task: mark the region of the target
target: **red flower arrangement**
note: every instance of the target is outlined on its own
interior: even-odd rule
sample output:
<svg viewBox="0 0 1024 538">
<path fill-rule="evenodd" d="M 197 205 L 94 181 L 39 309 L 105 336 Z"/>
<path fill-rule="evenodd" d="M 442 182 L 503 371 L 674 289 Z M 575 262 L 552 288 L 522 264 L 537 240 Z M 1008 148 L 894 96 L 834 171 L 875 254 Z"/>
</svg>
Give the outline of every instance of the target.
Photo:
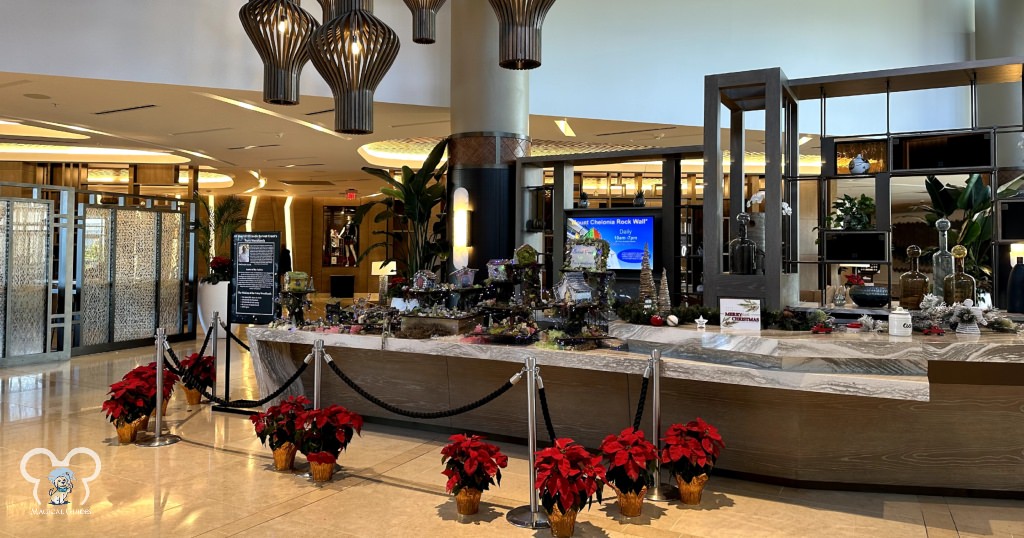
<svg viewBox="0 0 1024 538">
<path fill-rule="evenodd" d="M 450 443 L 441 449 L 442 458 L 445 468 L 442 474 L 448 477 L 446 492 L 457 495 L 464 487 L 482 491 L 488 490 L 490 485 L 495 484 L 500 486 L 501 476 L 501 468 L 507 467 L 508 459 L 497 446 L 484 442 L 484 436 L 456 434 L 449 438 Z"/>
<path fill-rule="evenodd" d="M 669 427 L 663 439 L 664 443 L 661 455 L 661 463 L 670 467 L 673 473 L 681 476 L 685 482 L 690 482 L 694 477 L 710 472 L 725 445 L 716 428 L 698 417 L 697 419 L 686 424 L 674 424 Z"/>
<path fill-rule="evenodd" d="M 858 274 L 850 274 L 845 276 L 846 280 L 845 287 L 860 286 L 864 286 L 865 282 L 862 276 Z"/>
<path fill-rule="evenodd" d="M 200 357 L 198 353 L 193 353 L 181 361 L 181 365 L 183 372 L 183 383 L 187 388 L 195 390 L 200 390 L 212 387 L 214 385 L 216 374 L 215 358 L 210 355 Z"/>
<path fill-rule="evenodd" d="M 292 396 L 277 405 L 269 407 L 266 411 L 248 417 L 253 422 L 255 431 L 261 442 L 272 449 L 276 449 L 289 442 L 298 444 L 298 437 L 299 415 L 306 411 L 310 402 L 305 396 Z"/>
<path fill-rule="evenodd" d="M 643 430 L 635 430 L 631 427 L 623 430 L 618 436 L 610 435 L 605 438 L 600 448 L 607 464 L 606 478 L 617 490 L 623 493 L 639 493 L 650 481 L 654 465 L 658 458 L 658 451 L 654 444 L 646 440 Z"/>
<path fill-rule="evenodd" d="M 345 449 L 351 440 L 354 432 L 360 434 L 363 421 L 361 416 L 339 405 L 332 405 L 326 408 L 306 410 L 299 412 L 296 418 L 296 425 L 298 429 L 298 440 L 299 450 L 306 456 L 308 461 L 318 463 L 334 463 L 341 451 Z"/>
<path fill-rule="evenodd" d="M 606 478 L 605 468 L 601 464 L 602 456 L 595 456 L 569 438 L 555 439 L 554 446 L 538 451 L 535 463 L 536 477 L 535 487 L 539 492 L 543 506 L 551 513 L 557 505 L 562 513 L 589 507 L 594 495 L 600 503 L 602 499 L 601 491 Z"/>
<path fill-rule="evenodd" d="M 147 365 L 139 366 L 126 373 L 121 380 L 112 384 L 109 393 L 111 397 L 101 405 L 111 423 L 127 423 L 148 415 L 156 408 L 156 363 L 150 363 Z M 166 369 L 163 376 L 163 400 L 170 398 L 174 385 L 178 380 L 178 376 Z"/>
<path fill-rule="evenodd" d="M 228 257 L 215 256 L 209 260 L 209 274 L 201 280 L 208 283 L 216 284 L 222 281 L 230 281 L 231 261 Z"/>
</svg>

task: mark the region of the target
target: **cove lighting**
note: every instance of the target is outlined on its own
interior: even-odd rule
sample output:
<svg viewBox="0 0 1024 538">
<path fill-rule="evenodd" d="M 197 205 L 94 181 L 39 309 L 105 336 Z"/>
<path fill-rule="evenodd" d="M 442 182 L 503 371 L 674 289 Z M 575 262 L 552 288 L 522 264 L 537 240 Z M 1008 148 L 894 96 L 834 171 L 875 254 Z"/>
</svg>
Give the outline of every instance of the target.
<svg viewBox="0 0 1024 538">
<path fill-rule="evenodd" d="M 194 92 L 198 95 L 202 96 L 248 110 L 270 116 L 312 129 L 316 131 L 346 140 L 352 140 L 352 138 L 343 135 L 325 127 L 292 117 L 245 102 L 213 94 L 201 92 Z"/>
<path fill-rule="evenodd" d="M 54 161 L 77 162 L 102 162 L 160 164 L 177 164 L 191 162 L 188 158 L 183 157 L 166 152 L 133 149 L 90 146 L 69 146 L 38 144 L 0 143 L 0 160 L 14 160 L 50 162 Z"/>
<path fill-rule="evenodd" d="M 5 136 L 31 138 L 46 138 L 76 140 L 90 139 L 90 136 L 28 125 L 13 121 L 5 120 L 0 120 L 0 136 Z"/>
<path fill-rule="evenodd" d="M 574 131 L 571 127 L 566 119 L 559 120 L 554 120 L 560 131 L 566 136 L 571 137 L 575 137 L 576 135 Z"/>
<path fill-rule="evenodd" d="M 292 224 L 291 211 L 291 207 L 293 200 L 293 196 L 288 196 L 284 204 L 283 208 L 285 228 L 285 237 L 287 248 L 293 248 Z"/>
<path fill-rule="evenodd" d="M 246 232 L 252 232 L 253 222 L 254 217 L 257 206 L 258 200 L 258 196 L 252 196 L 250 199 L 247 215 L 247 219 L 245 225 Z"/>
</svg>

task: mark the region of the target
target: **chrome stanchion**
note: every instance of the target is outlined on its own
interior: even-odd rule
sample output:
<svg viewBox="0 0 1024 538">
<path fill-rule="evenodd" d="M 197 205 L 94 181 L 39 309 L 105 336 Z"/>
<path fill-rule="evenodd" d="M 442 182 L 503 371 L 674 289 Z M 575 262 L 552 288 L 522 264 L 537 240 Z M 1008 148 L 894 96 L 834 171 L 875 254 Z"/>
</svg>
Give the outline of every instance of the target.
<svg viewBox="0 0 1024 538">
<path fill-rule="evenodd" d="M 321 338 L 314 342 L 313 350 L 314 358 L 314 384 L 313 407 L 318 410 L 321 406 L 321 392 L 322 370 L 324 359 L 324 342 Z"/>
<path fill-rule="evenodd" d="M 214 371 L 217 372 L 218 362 L 218 342 L 219 334 L 218 334 L 220 322 L 219 321 L 219 312 L 215 311 L 213 315 L 212 325 L 210 338 L 213 348 L 212 355 L 214 359 Z M 211 395 L 217 397 L 216 387 L 216 383 L 213 383 L 211 390 Z M 225 392 L 224 399 L 228 400 L 230 399 Z"/>
<path fill-rule="evenodd" d="M 530 485 L 530 505 L 514 508 L 508 512 L 506 518 L 511 524 L 520 527 L 533 529 L 546 528 L 550 527 L 547 515 L 539 509 L 538 493 L 534 486 L 536 482 L 535 457 L 537 439 L 536 422 L 536 406 L 538 370 L 535 357 L 527 357 L 524 371 L 527 376 L 527 388 L 528 454 Z"/>
<path fill-rule="evenodd" d="M 156 352 L 156 403 L 153 435 L 137 442 L 137 446 L 152 447 L 158 447 L 173 444 L 182 440 L 179 436 L 170 434 L 166 435 L 162 434 L 163 412 L 163 401 L 164 357 L 166 338 L 166 333 L 164 328 L 158 328 L 156 334 L 156 340 L 155 344 Z"/>
<path fill-rule="evenodd" d="M 653 431 L 651 437 L 657 446 L 659 443 L 659 438 L 662 431 L 661 416 L 660 388 L 661 370 L 661 351 L 655 348 L 651 353 L 650 364 L 649 368 L 653 377 L 652 382 L 652 401 Z M 678 487 L 663 483 L 661 477 L 660 457 L 654 460 L 655 465 L 653 476 L 657 483 L 647 491 L 646 499 L 657 502 L 668 501 L 679 498 Z"/>
</svg>

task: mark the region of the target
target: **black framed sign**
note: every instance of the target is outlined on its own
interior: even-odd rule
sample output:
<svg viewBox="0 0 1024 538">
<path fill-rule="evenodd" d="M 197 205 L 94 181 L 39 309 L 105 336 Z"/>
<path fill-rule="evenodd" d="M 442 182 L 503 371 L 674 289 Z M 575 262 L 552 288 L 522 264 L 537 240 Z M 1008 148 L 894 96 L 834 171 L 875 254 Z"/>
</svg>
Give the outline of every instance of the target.
<svg viewBox="0 0 1024 538">
<path fill-rule="evenodd" d="M 275 299 L 278 293 L 278 284 L 277 272 L 281 238 L 279 232 L 247 232 L 232 234 L 232 259 L 233 275 L 229 289 L 229 322 L 234 323 L 269 324 L 275 319 Z"/>
</svg>

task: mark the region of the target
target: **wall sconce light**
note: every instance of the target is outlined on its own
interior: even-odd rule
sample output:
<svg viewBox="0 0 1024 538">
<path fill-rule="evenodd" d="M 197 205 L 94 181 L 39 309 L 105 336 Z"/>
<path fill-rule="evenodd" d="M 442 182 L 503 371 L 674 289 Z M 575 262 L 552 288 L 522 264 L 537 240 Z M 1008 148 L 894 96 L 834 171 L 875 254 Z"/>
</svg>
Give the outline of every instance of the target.
<svg viewBox="0 0 1024 538">
<path fill-rule="evenodd" d="M 460 187 L 453 192 L 453 264 L 457 270 L 468 266 L 469 249 L 471 248 L 470 227 L 470 208 L 468 191 L 464 188 Z"/>
</svg>

